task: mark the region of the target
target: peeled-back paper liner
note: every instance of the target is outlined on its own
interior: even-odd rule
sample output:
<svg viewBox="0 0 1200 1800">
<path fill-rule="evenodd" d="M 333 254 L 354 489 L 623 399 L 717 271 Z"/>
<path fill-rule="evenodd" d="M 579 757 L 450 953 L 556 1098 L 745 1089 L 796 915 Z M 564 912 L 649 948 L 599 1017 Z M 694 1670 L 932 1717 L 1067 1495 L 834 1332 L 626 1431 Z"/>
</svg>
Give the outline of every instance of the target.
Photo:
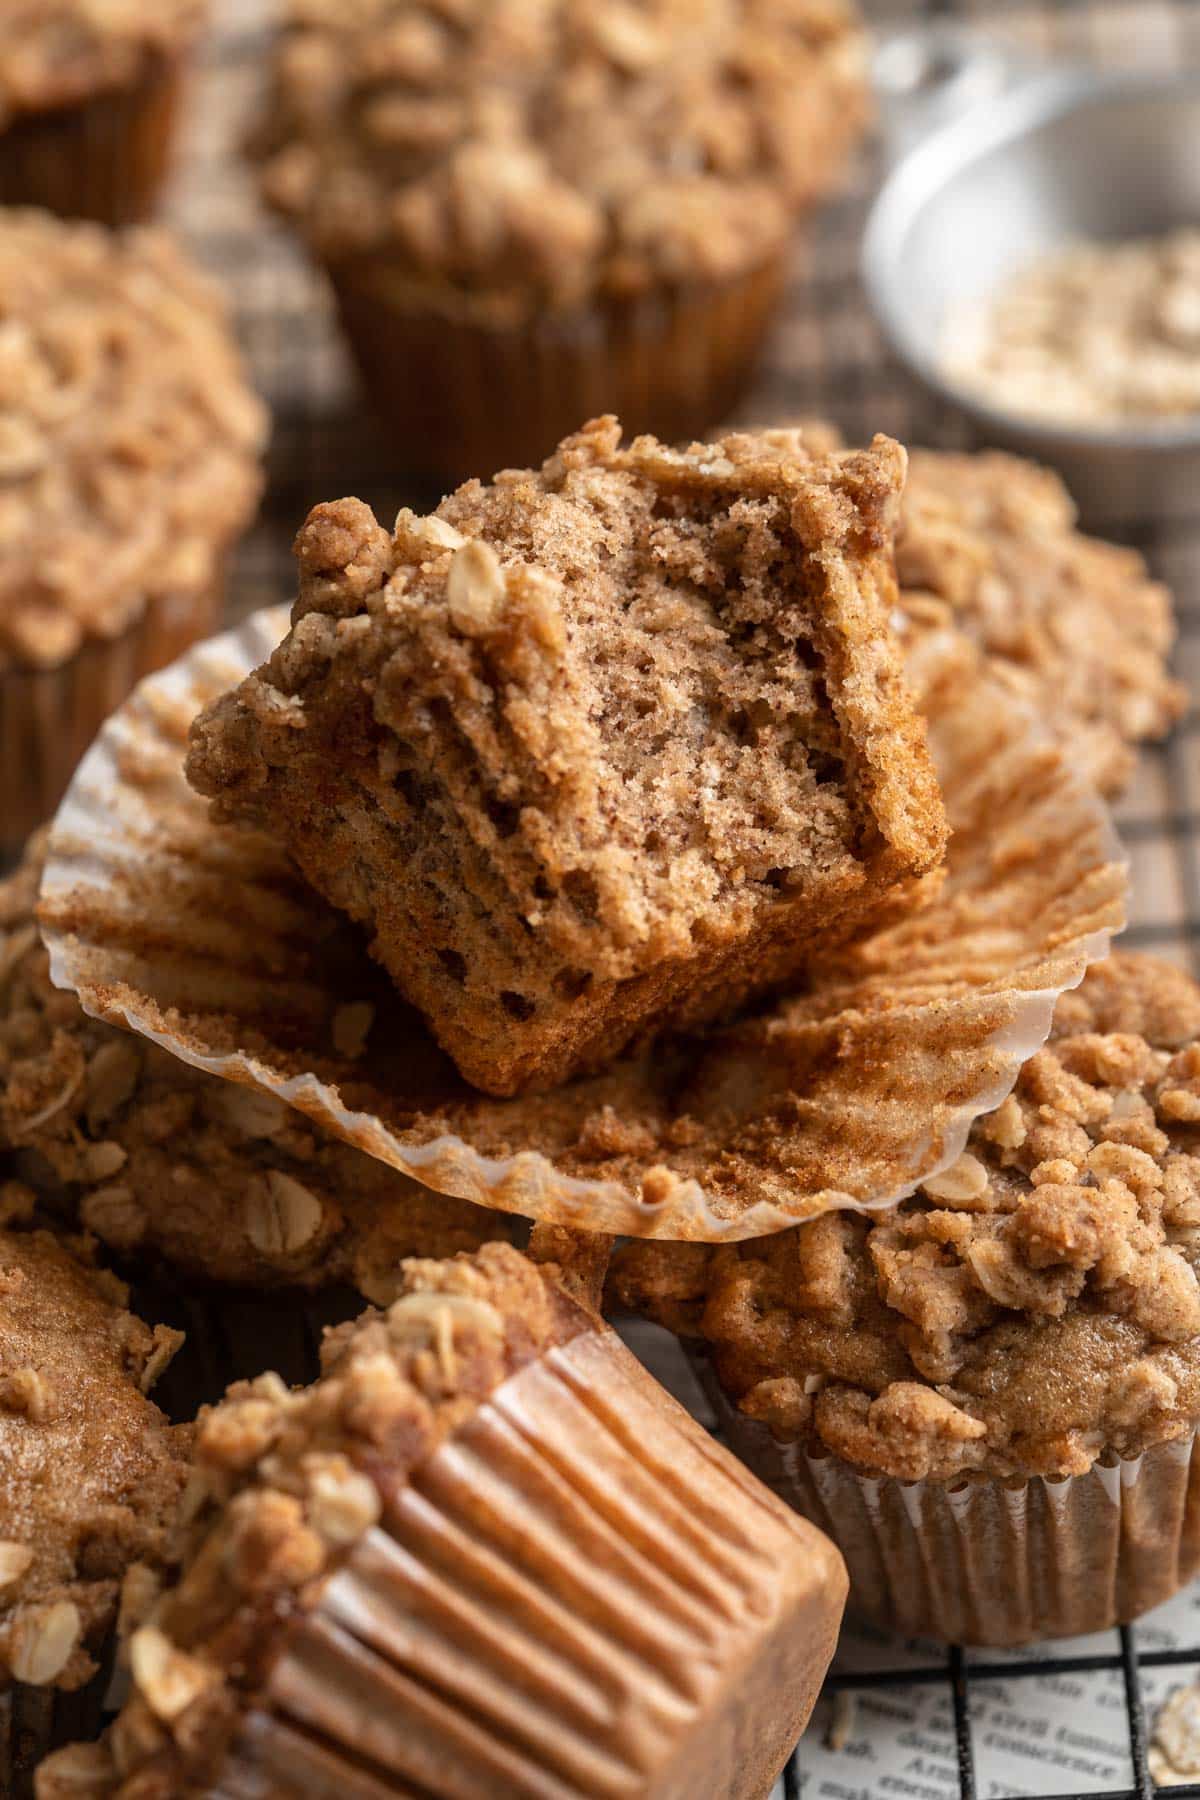
<svg viewBox="0 0 1200 1800">
<path fill-rule="evenodd" d="M 891 1204 L 958 1158 L 973 1120 L 1005 1098 L 1022 1064 L 1046 1038 L 1057 996 L 1078 982 L 1124 922 L 1125 868 L 1104 804 L 991 676 L 963 638 L 940 633 L 917 648 L 912 665 L 954 832 L 946 877 L 909 897 L 882 929 L 819 963 L 807 992 L 766 1004 L 734 1026 L 672 1039 L 549 1093 L 496 1101 L 470 1088 L 368 956 L 355 931 L 307 887 L 273 840 L 242 828 L 217 826 L 181 774 L 188 725 L 198 710 L 267 658 L 288 626 L 284 609 L 268 609 L 146 682 L 105 728 L 80 768 L 53 829 L 40 911 L 55 983 L 75 990 L 88 1013 L 134 1029 L 200 1069 L 274 1093 L 350 1142 L 436 1190 L 544 1221 L 614 1235 L 721 1241 L 764 1235 L 833 1208 Z"/>
<path fill-rule="evenodd" d="M 322 1587 L 313 1610 L 296 1620 L 213 1786 L 227 1800 L 326 1792 L 356 1799 L 400 1792 L 452 1792 L 464 1800 L 507 1794 L 679 1800 L 701 1791 L 743 1800 L 764 1798 L 807 1721 L 835 1644 L 846 1587 L 833 1547 L 782 1507 L 660 1390 L 612 1334 L 586 1331 L 512 1375 L 440 1449 L 386 1499 L 384 1515 Z"/>
<path fill-rule="evenodd" d="M 765 1425 L 742 1414 L 721 1387 L 706 1353 L 684 1345 L 715 1408 L 723 1438 L 761 1481 L 837 1543 L 851 1575 L 850 1609 L 905 1637 L 930 1637 L 956 1644 L 1007 1647 L 1101 1631 L 1131 1620 L 1173 1596 L 1200 1568 L 1200 1459 L 1195 1431 L 1155 1445 L 1134 1459 L 1103 1458 L 1084 1475 L 1008 1482 L 970 1474 L 958 1482 L 910 1481 L 861 1475 L 835 1455 L 813 1456 L 797 1443 L 779 1443 Z"/>
</svg>

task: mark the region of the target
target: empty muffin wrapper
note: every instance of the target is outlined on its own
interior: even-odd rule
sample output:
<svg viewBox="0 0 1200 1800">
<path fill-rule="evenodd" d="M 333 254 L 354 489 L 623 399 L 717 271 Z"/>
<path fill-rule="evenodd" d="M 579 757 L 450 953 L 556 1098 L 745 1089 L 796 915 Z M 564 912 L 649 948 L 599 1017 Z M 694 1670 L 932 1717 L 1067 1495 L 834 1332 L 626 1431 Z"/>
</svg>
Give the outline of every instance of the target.
<svg viewBox="0 0 1200 1800">
<path fill-rule="evenodd" d="M 684 1346 L 716 1410 L 724 1440 L 777 1495 L 832 1537 L 846 1561 L 851 1581 L 850 1609 L 901 1636 L 932 1638 L 955 1644 L 1006 1647 L 1102 1631 L 1135 1618 L 1173 1596 L 1200 1569 L 1200 1467 L 1195 1431 L 1154 1445 L 1137 1458 L 1103 1457 L 1085 1475 L 1012 1482 L 969 1476 L 957 1482 L 914 1481 L 863 1475 L 834 1455 L 813 1456 L 800 1443 L 779 1443 L 765 1425 L 742 1414 L 717 1381 L 706 1353 Z"/>
<path fill-rule="evenodd" d="M 56 984 L 75 990 L 88 1013 L 131 1028 L 204 1071 L 271 1092 L 363 1150 L 438 1191 L 564 1226 L 619 1235 L 719 1241 L 763 1235 L 832 1208 L 891 1204 L 959 1157 L 972 1121 L 1004 1099 L 1024 1062 L 1046 1037 L 1057 996 L 1079 981 L 1124 922 L 1126 870 L 1103 802 L 957 634 L 935 633 L 913 647 L 909 671 L 924 709 L 953 832 L 947 871 L 870 935 L 820 962 L 805 991 L 766 1004 L 732 1026 L 674 1038 L 552 1092 L 499 1101 L 470 1089 L 367 954 L 357 933 L 306 886 L 279 847 L 258 832 L 216 825 L 181 773 L 187 732 L 194 714 L 268 657 L 288 627 L 284 609 L 268 609 L 148 680 L 109 722 L 85 759 L 55 822 L 40 907 Z"/>
</svg>

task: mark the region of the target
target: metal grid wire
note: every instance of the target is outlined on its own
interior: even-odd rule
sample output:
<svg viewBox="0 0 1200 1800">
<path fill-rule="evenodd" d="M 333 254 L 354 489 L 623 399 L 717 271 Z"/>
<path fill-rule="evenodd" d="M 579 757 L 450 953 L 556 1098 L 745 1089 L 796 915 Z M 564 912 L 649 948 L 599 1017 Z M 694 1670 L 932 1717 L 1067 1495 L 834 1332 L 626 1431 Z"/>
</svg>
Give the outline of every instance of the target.
<svg viewBox="0 0 1200 1800">
<path fill-rule="evenodd" d="M 1145 1710 L 1200 1667 L 1200 1603 L 1193 1598 L 1168 1629 L 1149 1624 L 1063 1649 L 992 1658 L 855 1638 L 828 1683 L 814 1727 L 799 1747 L 781 1785 L 784 1800 L 998 1800 L 1008 1795 L 1150 1800 Z M 200 73 L 171 210 L 173 220 L 230 293 L 242 338 L 275 420 L 267 504 L 233 571 L 231 618 L 289 593 L 291 540 L 310 505 L 352 491 L 387 513 L 436 498 L 402 481 L 392 447 L 362 416 L 323 285 L 282 231 L 259 212 L 237 148 L 255 97 L 266 39 L 265 0 L 227 0 Z M 823 413 L 857 442 L 882 429 L 908 442 L 950 446 L 960 442 L 957 423 L 915 392 L 886 355 L 856 280 L 862 218 L 880 171 L 865 157 L 850 195 L 826 211 L 798 262 L 786 322 L 775 338 L 747 419 Z M 1200 955 L 1200 721 L 1193 715 L 1164 749 L 1148 753 L 1117 813 L 1134 871 L 1133 924 L 1126 941 L 1194 967 Z M 866 0 L 873 23 L 885 30 L 932 16 L 966 19 L 1043 54 L 1145 67 L 1200 63 L 1200 0 L 1053 0 L 1035 6 L 1003 0 Z M 1175 591 L 1179 609 L 1178 671 L 1200 694 L 1200 500 L 1196 520 L 1157 534 L 1128 534 Z M 1099 1735 L 1073 1726 L 1078 1710 L 1110 1723 Z M 1023 1702 L 1035 1690 L 1052 1711 L 1032 1712 Z M 1006 1747 L 1026 1752 L 1016 1777 Z M 1172 1791 L 1200 1797 L 1199 1783 Z"/>
</svg>

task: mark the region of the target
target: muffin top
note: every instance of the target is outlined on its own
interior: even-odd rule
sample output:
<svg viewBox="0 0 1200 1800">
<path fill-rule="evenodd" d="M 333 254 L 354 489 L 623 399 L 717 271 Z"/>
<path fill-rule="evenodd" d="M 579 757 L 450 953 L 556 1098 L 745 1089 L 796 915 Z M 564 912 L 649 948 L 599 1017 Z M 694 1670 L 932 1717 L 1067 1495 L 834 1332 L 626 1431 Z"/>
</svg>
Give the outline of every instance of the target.
<svg viewBox="0 0 1200 1800">
<path fill-rule="evenodd" d="M 215 581 L 228 542 L 249 522 L 260 490 L 259 458 L 266 431 L 264 408 L 249 389 L 218 294 L 167 236 L 146 230 L 114 236 L 97 226 L 63 223 L 31 211 L 14 211 L 0 218 L 0 665 L 46 670 L 67 661 L 88 639 L 116 637 L 156 601 L 199 595 Z"/>
<path fill-rule="evenodd" d="M 123 1577 L 136 1563 L 146 1579 L 165 1553 L 166 1536 L 188 1472 L 189 1431 L 173 1429 L 146 1395 L 182 1339 L 161 1326 L 152 1331 L 128 1310 L 125 1286 L 46 1232 L 15 1229 L 10 1204 L 0 1210 L 0 1678 L 75 1690 L 90 1678 L 97 1666 L 91 1655 L 116 1613 Z"/>
<path fill-rule="evenodd" d="M 1001 1477 L 1081 1474 L 1104 1452 L 1128 1456 L 1196 1427 L 1200 1408 L 1200 987 L 1177 969 L 1145 956 L 1119 955 L 1094 967 L 1079 990 L 1060 999 L 1050 1042 L 1026 1066 L 1011 1097 L 976 1125 L 960 1161 L 899 1208 L 870 1216 L 837 1212 L 785 1233 L 728 1248 L 639 1244 L 619 1253 L 611 1280 L 612 1299 L 708 1343 L 721 1384 L 745 1414 L 814 1452 L 833 1452 L 867 1474 L 948 1481 L 975 1472 Z"/>
<path fill-rule="evenodd" d="M 896 548 L 903 607 L 912 621 L 938 626 L 948 621 L 968 631 L 987 652 L 993 667 L 1048 720 L 1066 731 L 1076 757 L 1105 793 L 1117 790 L 1131 773 L 1134 744 L 1164 735 L 1185 708 L 1185 690 L 1168 676 L 1167 659 L 1175 636 L 1170 593 L 1151 578 L 1140 554 L 1079 533 L 1075 505 L 1057 474 L 999 451 L 972 455 L 914 451 Z"/>
<path fill-rule="evenodd" d="M 73 995 L 54 988 L 33 916 L 45 844 L 40 833 L 17 872 L 0 886 L 0 1182 L 7 1171 L 10 1196 L 22 1189 L 94 1234 L 116 1252 L 169 1263 L 211 1280 L 318 1287 L 346 1281 L 380 1304 L 394 1296 L 404 1256 L 449 1256 L 512 1232 L 512 1219 L 429 1190 L 330 1135 L 275 1098 L 196 1071 L 155 1045 L 86 1016 Z M 370 1038 L 370 1008 L 348 1006 L 338 1028 L 344 1048 L 361 1052 Z"/>
<path fill-rule="evenodd" d="M 126 85 L 138 77 L 149 55 L 171 52 L 194 36 L 204 17 L 207 0 L 6 0 L 0 20 L 0 130 L 16 115 L 67 106 L 105 90 Z"/>
<path fill-rule="evenodd" d="M 868 103 L 866 41 L 847 0 L 406 0 L 293 0 L 276 62 L 273 95 L 261 137 L 266 195 L 299 223 L 320 255 L 336 261 L 365 252 L 388 252 L 423 290 L 432 282 L 497 303 L 572 305 L 596 292 L 629 293 L 657 284 L 722 279 L 757 265 L 777 251 L 797 210 L 830 186 L 864 123 Z"/>
<path fill-rule="evenodd" d="M 103 1746 L 66 1752 L 55 1767 L 78 1778 L 71 1792 L 169 1797 L 206 1791 L 241 1713 L 255 1698 L 278 1647 L 278 1627 L 319 1598 L 319 1584 L 394 1505 L 411 1474 L 468 1423 L 480 1405 L 513 1374 L 594 1322 L 512 1247 L 493 1244 L 474 1257 L 407 1263 L 401 1295 L 386 1312 L 372 1312 L 325 1335 L 321 1377 L 307 1389 L 289 1391 L 276 1374 L 236 1384 L 221 1404 L 200 1414 L 178 1580 L 128 1642 L 134 1692 Z M 450 1553 L 450 1539 L 432 1557 Z"/>
</svg>

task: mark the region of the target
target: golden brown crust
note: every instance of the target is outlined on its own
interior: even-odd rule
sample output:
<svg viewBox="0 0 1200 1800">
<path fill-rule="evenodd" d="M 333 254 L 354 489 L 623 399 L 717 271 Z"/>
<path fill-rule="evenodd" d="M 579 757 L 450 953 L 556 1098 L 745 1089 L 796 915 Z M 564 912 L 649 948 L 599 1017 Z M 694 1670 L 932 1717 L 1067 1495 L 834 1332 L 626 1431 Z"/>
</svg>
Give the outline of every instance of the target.
<svg viewBox="0 0 1200 1800">
<path fill-rule="evenodd" d="M 181 1340 L 178 1332 L 150 1328 L 128 1311 L 126 1287 L 46 1232 L 8 1230 L 14 1196 L 0 1188 L 0 1512 L 0 1685 L 11 1680 L 76 1689 L 97 1670 L 93 1655 L 115 1618 L 123 1579 L 136 1563 L 145 1577 L 165 1560 L 167 1535 L 186 1476 L 190 1432 L 173 1429 L 146 1395 Z"/>
<path fill-rule="evenodd" d="M 0 31 L 0 129 L 22 114 L 53 110 L 137 81 L 150 56 L 178 54 L 196 36 L 206 13 L 206 0 L 6 0 Z"/>
<path fill-rule="evenodd" d="M 1149 958 L 1123 955 L 1099 965 L 1059 1006 L 1052 1041 L 1028 1062 L 1012 1097 L 975 1127 L 963 1159 L 899 1209 L 875 1217 L 840 1214 L 732 1249 L 637 1244 L 618 1254 L 611 1296 L 708 1345 L 723 1385 L 744 1411 L 783 1438 L 825 1448 L 867 1473 L 944 1480 L 975 1471 L 999 1476 L 1080 1473 L 1106 1452 L 1128 1456 L 1193 1429 L 1200 1418 L 1200 1138 L 1200 988 L 1180 971 Z"/>
<path fill-rule="evenodd" d="M 317 508 L 297 542 L 303 580 L 290 635 L 265 667 L 201 716 L 194 729 L 188 776 L 220 811 L 278 832 L 313 884 L 374 934 L 373 950 L 475 1085 L 503 1095 L 597 1064 L 653 1023 L 699 1021 L 788 976 L 818 939 L 869 916 L 897 883 L 938 863 L 946 840 L 941 799 L 889 625 L 894 599 L 890 542 L 905 459 L 887 439 L 848 457 L 817 458 L 745 435 L 675 453 L 644 437 L 622 450 L 618 422 L 605 418 L 565 442 L 541 469 L 466 484 L 425 521 L 403 512 L 390 536 L 358 501 Z"/>
<path fill-rule="evenodd" d="M 139 230 L 115 237 L 98 226 L 62 223 L 34 211 L 13 211 L 0 220 L 0 408 L 0 668 L 51 669 L 68 661 L 88 639 L 114 639 L 151 607 L 212 590 L 229 546 L 251 518 L 261 486 L 259 459 L 266 432 L 265 412 L 247 384 L 223 304 L 208 282 L 166 234 Z"/>
<path fill-rule="evenodd" d="M 465 302 L 510 312 L 532 302 L 571 306 L 598 292 L 623 294 L 653 284 L 719 280 L 766 263 L 785 240 L 791 218 L 833 185 L 870 109 L 865 38 L 848 0 L 656 0 L 634 7 L 621 0 L 510 0 L 413 6 L 396 0 L 294 0 L 275 64 L 273 91 L 261 132 L 265 192 L 272 203 L 296 220 L 326 260 L 384 254 L 392 259 L 396 282 L 456 291 Z"/>
<path fill-rule="evenodd" d="M 281 1102 L 193 1070 L 155 1046 L 85 1016 L 74 996 L 53 988 L 33 917 L 45 841 L 38 837 L 17 872 L 0 886 L 0 1153 L 43 1204 L 77 1222 L 119 1254 L 168 1263 L 210 1280 L 317 1287 L 347 1281 L 380 1305 L 392 1297 L 405 1256 L 448 1256 L 511 1233 L 512 1220 L 432 1192 L 329 1135 Z M 341 1029 L 344 1045 L 371 1024 L 365 1008 L 346 1007 Z"/>
</svg>

